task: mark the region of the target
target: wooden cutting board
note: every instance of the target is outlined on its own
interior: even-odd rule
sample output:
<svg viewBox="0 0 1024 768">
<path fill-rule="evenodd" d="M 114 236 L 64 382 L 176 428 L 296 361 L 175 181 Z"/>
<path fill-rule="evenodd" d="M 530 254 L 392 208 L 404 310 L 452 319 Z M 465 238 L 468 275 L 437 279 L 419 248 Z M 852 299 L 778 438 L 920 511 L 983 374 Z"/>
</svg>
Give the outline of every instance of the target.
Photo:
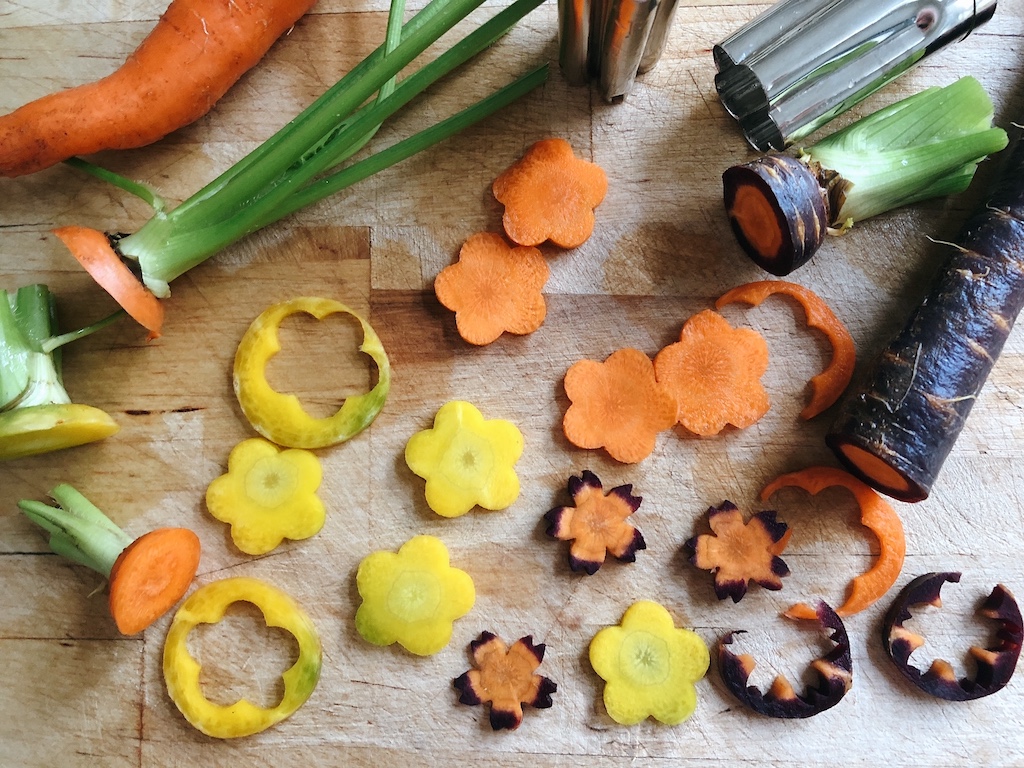
<svg viewBox="0 0 1024 768">
<path fill-rule="evenodd" d="M 735 246 L 722 209 L 719 175 L 729 165 L 754 157 L 714 92 L 710 47 L 767 5 L 683 0 L 662 60 L 620 105 L 605 105 L 593 89 L 567 86 L 556 67 L 545 87 L 465 133 L 229 249 L 174 283 L 164 337 L 151 343 L 127 320 L 70 347 L 65 355 L 67 387 L 75 400 L 108 410 L 122 430 L 102 443 L 0 466 L 0 764 L 5 766 L 364 765 L 781 765 L 1024 766 L 1024 682 L 1019 674 L 1000 694 L 967 705 L 933 700 L 908 687 L 887 662 L 879 639 L 881 616 L 893 595 L 847 621 L 855 668 L 853 689 L 837 707 L 807 721 L 778 721 L 751 714 L 730 697 L 714 668 L 699 685 L 696 715 L 680 726 L 619 726 L 608 717 L 586 652 L 591 638 L 638 599 L 656 600 L 711 645 L 729 629 L 749 629 L 738 647 L 759 659 L 751 682 L 765 688 L 777 671 L 807 683 L 807 663 L 829 647 L 817 634 L 778 617 L 791 602 L 817 596 L 839 604 L 851 577 L 869 567 L 878 548 L 845 492 L 779 494 L 771 503 L 795 531 L 785 557 L 793 572 L 780 593 L 754 588 L 739 604 L 715 600 L 709 574 L 689 567 L 679 553 L 708 507 L 729 499 L 751 514 L 762 486 L 782 472 L 834 461 L 822 442 L 830 417 L 801 421 L 806 381 L 827 362 L 828 348 L 787 301 L 726 310 L 731 321 L 763 332 L 773 359 L 764 381 L 774 404 L 766 417 L 749 429 L 700 440 L 680 430 L 661 433 L 653 456 L 632 466 L 569 445 L 559 427 L 568 403 L 560 381 L 571 363 L 631 346 L 651 354 L 675 339 L 683 322 L 730 287 L 763 276 Z M 315 620 L 325 649 L 322 680 L 307 704 L 288 720 L 257 736 L 230 742 L 209 739 L 188 725 L 166 695 L 160 664 L 169 616 L 138 637 L 121 638 L 107 615 L 100 578 L 49 553 L 44 537 L 15 508 L 63 481 L 75 485 L 133 536 L 160 525 L 188 525 L 204 544 L 198 585 L 236 574 L 262 577 L 293 595 Z M 395 381 L 384 412 L 367 432 L 320 455 L 328 517 L 322 533 L 256 559 L 241 554 L 203 505 L 206 485 L 224 471 L 231 446 L 253 434 L 231 392 L 231 360 L 245 326 L 268 305 L 301 294 L 330 296 L 369 316 L 390 356 Z M 917 505 L 894 503 L 906 529 L 908 557 L 898 585 L 927 570 L 961 570 L 962 583 L 945 588 L 943 610 L 925 611 L 914 625 L 928 640 L 915 660 L 943 656 L 964 673 L 967 645 L 992 641 L 992 627 L 972 616 L 977 603 L 998 582 L 1024 595 L 1024 424 L 1024 335 L 1011 338 L 930 498 Z M 533 140 L 558 135 L 609 171 L 610 187 L 591 241 L 571 252 L 548 247 L 547 321 L 538 332 L 475 349 L 464 343 L 431 291 L 432 280 L 473 232 L 499 230 L 501 211 L 488 186 Z M 172 203 L 181 200 L 269 135 L 377 45 L 385 30 L 385 5 L 323 0 L 207 117 L 150 148 L 100 156 L 103 165 L 156 186 Z M 898 327 L 936 265 L 936 240 L 952 239 L 995 168 L 988 162 L 969 193 L 879 217 L 830 242 L 793 278 L 823 295 L 850 327 L 863 365 Z M 112 305 L 51 236 L 53 227 L 72 223 L 129 232 L 146 220 L 144 207 L 117 190 L 60 166 L 21 180 L 0 180 L 0 286 L 46 282 L 59 297 L 62 321 L 70 328 L 105 315 Z M 164 0 L 78 4 L 23 0 L 0 13 L 0 111 L 111 71 L 153 26 Z M 355 571 L 362 557 L 423 533 L 439 536 L 476 583 L 477 602 L 444 650 L 428 659 L 366 644 L 354 631 Z M 509 509 L 443 520 L 426 508 L 422 484 L 402 461 L 404 443 L 452 398 L 471 401 L 488 417 L 513 420 L 525 436 L 520 497 Z M 544 536 L 543 512 L 567 501 L 566 481 L 588 468 L 609 487 L 629 482 L 644 501 L 634 518 L 649 545 L 632 565 L 610 562 L 591 578 L 568 571 L 565 546 Z M 450 681 L 469 667 L 467 644 L 485 629 L 511 640 L 529 634 L 548 648 L 541 672 L 559 683 L 553 709 L 530 711 L 517 733 L 492 733 L 483 708 L 459 705 Z M 1020 119 L 1024 0 L 1005 0 L 989 24 L 906 75 L 854 111 L 859 115 L 923 88 L 972 73 L 989 89 L 1000 126 Z M 207 695 L 225 704 L 241 696 L 274 704 L 295 643 L 242 606 L 192 636 Z M 352 322 L 287 322 L 270 377 L 321 414 L 373 380 Z M 462 73 L 447 79 L 381 131 L 375 146 L 384 146 L 454 111 L 543 60 L 557 61 L 555 4 L 547 3 Z"/>
</svg>

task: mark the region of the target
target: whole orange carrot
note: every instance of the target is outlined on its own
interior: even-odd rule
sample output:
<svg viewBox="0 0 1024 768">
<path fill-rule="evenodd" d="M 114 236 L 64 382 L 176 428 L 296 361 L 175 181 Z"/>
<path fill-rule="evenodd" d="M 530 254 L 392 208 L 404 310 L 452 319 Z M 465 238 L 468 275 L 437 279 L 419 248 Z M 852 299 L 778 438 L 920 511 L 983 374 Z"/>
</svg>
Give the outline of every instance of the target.
<svg viewBox="0 0 1024 768">
<path fill-rule="evenodd" d="M 48 95 L 0 117 L 0 175 L 14 177 L 42 170 L 70 157 L 110 149 L 127 149 L 149 144 L 206 114 L 233 84 L 262 58 L 273 42 L 309 10 L 316 0 L 173 0 L 153 30 L 117 71 L 98 81 Z"/>
</svg>

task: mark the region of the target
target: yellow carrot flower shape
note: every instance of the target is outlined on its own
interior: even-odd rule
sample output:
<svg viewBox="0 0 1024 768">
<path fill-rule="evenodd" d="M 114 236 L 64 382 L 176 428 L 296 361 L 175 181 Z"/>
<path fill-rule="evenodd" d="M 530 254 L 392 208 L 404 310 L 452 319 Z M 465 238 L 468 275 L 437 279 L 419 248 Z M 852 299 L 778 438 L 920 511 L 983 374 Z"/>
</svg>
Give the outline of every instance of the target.
<svg viewBox="0 0 1024 768">
<path fill-rule="evenodd" d="M 468 613 L 475 601 L 475 587 L 469 574 L 450 566 L 449 554 L 442 541 L 432 536 L 422 535 L 410 539 L 395 553 L 384 551 L 374 552 L 362 560 L 357 571 L 357 588 L 362 601 L 355 615 L 356 629 L 365 640 L 376 645 L 385 646 L 396 642 L 411 653 L 422 656 L 432 655 L 446 646 L 451 638 L 454 621 Z"/>
<path fill-rule="evenodd" d="M 407 464 L 414 473 L 426 480 L 425 496 L 428 505 L 434 512 L 445 517 L 460 517 L 478 505 L 490 511 L 508 508 L 518 497 L 521 485 L 513 467 L 523 452 L 523 437 L 516 425 L 504 420 L 486 420 L 476 407 L 465 401 L 451 401 L 442 406 L 436 415 L 433 428 L 416 433 L 406 445 L 405 456 Z"/>
<path fill-rule="evenodd" d="M 709 649 L 703 640 L 692 631 L 675 627 L 671 616 L 665 608 L 655 602 L 639 601 L 626 610 L 620 625 L 601 629 L 593 639 L 589 648 L 590 662 L 596 673 L 605 680 L 604 703 L 609 716 L 622 725 L 633 725 L 649 717 L 670 725 L 678 724 L 691 716 L 696 707 L 696 682 L 705 676 L 710 663 Z"/>
<path fill-rule="evenodd" d="M 321 466 L 314 454 L 301 449 L 281 450 L 271 443 L 259 437 L 241 441 L 230 453 L 227 473 L 215 479 L 207 489 L 206 502 L 211 515 L 220 521 L 230 524 L 232 540 L 241 551 L 251 555 L 263 554 L 277 547 L 283 539 L 299 540 L 309 538 L 321 530 L 325 521 L 325 506 L 316 493 L 322 478 Z"/>
</svg>

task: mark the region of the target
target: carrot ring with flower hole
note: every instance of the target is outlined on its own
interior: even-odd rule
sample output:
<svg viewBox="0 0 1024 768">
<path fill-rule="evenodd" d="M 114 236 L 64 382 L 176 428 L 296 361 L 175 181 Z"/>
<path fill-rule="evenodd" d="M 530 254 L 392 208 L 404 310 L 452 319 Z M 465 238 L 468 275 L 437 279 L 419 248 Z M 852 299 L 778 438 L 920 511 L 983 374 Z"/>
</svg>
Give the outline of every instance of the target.
<svg viewBox="0 0 1024 768">
<path fill-rule="evenodd" d="M 735 654 L 728 647 L 742 630 L 727 633 L 718 644 L 718 666 L 723 682 L 732 695 L 745 705 L 761 715 L 786 719 L 800 719 L 814 716 L 836 705 L 852 687 L 853 676 L 851 648 L 847 632 L 841 618 L 825 602 L 819 601 L 808 616 L 797 617 L 787 613 L 788 617 L 815 620 L 836 646 L 824 657 L 811 662 L 811 668 L 819 675 L 817 684 L 808 688 L 802 695 L 797 693 L 790 682 L 782 674 L 776 677 L 768 691 L 764 692 L 749 684 L 749 677 L 757 664 L 750 654 Z"/>
<path fill-rule="evenodd" d="M 766 500 L 782 487 L 797 487 L 815 495 L 828 488 L 841 486 L 852 492 L 860 509 L 860 522 L 877 536 L 880 547 L 878 559 L 868 571 L 854 578 L 850 585 L 846 601 L 835 612 L 842 617 L 853 615 L 871 606 L 895 584 L 903 565 L 906 549 L 903 526 L 893 507 L 867 485 L 841 469 L 822 466 L 814 466 L 778 477 L 761 491 L 761 500 Z M 794 618 L 813 619 L 816 613 L 810 606 L 800 603 L 787 610 L 786 615 Z"/>
<path fill-rule="evenodd" d="M 318 683 L 322 662 L 322 647 L 316 628 L 307 614 L 288 594 L 258 579 L 246 577 L 233 577 L 209 583 L 192 594 L 177 612 L 168 632 L 163 655 L 163 670 L 169 695 L 186 720 L 203 733 L 214 738 L 236 738 L 258 733 L 291 715 L 306 702 Z M 228 706 L 214 704 L 205 697 L 200 686 L 201 665 L 189 654 L 186 638 L 198 624 L 213 624 L 222 620 L 229 606 L 238 602 L 252 603 L 261 611 L 268 627 L 279 627 L 293 635 L 298 644 L 298 659 L 282 676 L 284 692 L 280 702 L 272 708 L 261 708 L 243 698 Z"/>
<path fill-rule="evenodd" d="M 1020 609 L 1012 594 L 1003 584 L 997 584 L 977 610 L 978 615 L 999 622 L 995 644 L 990 646 L 970 646 L 969 653 L 977 665 L 974 677 L 958 678 L 951 664 L 942 658 L 935 658 L 927 670 L 922 671 L 910 663 L 911 654 L 925 643 L 925 639 L 904 625 L 912 616 L 911 609 L 919 605 L 941 606 L 941 588 L 945 582 L 959 582 L 961 574 L 957 572 L 930 572 L 913 579 L 899 594 L 885 616 L 882 636 L 885 652 L 902 675 L 925 693 L 949 701 L 965 701 L 978 699 L 997 692 L 1008 684 L 1016 668 L 1024 639 L 1024 626 Z"/>
<path fill-rule="evenodd" d="M 835 403 L 848 386 L 853 374 L 856 360 L 854 341 L 847 328 L 820 296 L 805 287 L 788 281 L 776 280 L 763 280 L 749 283 L 735 287 L 724 294 L 716 301 L 715 307 L 719 310 L 730 303 L 741 302 L 756 307 L 771 295 L 782 293 L 795 299 L 803 307 L 808 327 L 823 332 L 832 347 L 832 356 L 827 368 L 810 379 L 811 398 L 800 414 L 802 418 L 809 419 L 821 413 Z"/>
<path fill-rule="evenodd" d="M 377 334 L 367 321 L 342 303 L 327 298 L 300 297 L 271 306 L 259 315 L 247 329 L 237 349 L 234 364 L 234 390 L 243 412 L 257 432 L 273 442 L 289 448 L 316 449 L 338 444 L 356 435 L 372 423 L 382 409 L 390 388 L 390 369 L 388 357 Z M 319 320 L 336 313 L 346 313 L 360 322 L 364 337 L 359 349 L 371 357 L 377 366 L 377 383 L 369 392 L 347 398 L 335 415 L 323 418 L 314 418 L 305 411 L 295 395 L 279 393 L 272 388 L 266 378 L 266 368 L 269 361 L 281 348 L 277 332 L 285 318 L 303 311 Z"/>
</svg>

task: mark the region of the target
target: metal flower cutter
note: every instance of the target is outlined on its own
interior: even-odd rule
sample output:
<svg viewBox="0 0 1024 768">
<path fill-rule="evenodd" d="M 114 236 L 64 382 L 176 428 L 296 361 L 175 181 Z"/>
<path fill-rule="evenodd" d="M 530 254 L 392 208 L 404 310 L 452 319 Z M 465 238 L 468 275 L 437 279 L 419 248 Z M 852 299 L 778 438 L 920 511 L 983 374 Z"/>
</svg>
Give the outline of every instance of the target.
<svg viewBox="0 0 1024 768">
<path fill-rule="evenodd" d="M 583 84 L 592 79 L 597 81 L 603 97 L 608 102 L 619 101 L 629 93 L 637 75 L 648 71 L 654 67 L 663 52 L 679 0 L 558 0 L 559 26 L 559 64 L 568 81 L 573 84 Z"/>
</svg>

